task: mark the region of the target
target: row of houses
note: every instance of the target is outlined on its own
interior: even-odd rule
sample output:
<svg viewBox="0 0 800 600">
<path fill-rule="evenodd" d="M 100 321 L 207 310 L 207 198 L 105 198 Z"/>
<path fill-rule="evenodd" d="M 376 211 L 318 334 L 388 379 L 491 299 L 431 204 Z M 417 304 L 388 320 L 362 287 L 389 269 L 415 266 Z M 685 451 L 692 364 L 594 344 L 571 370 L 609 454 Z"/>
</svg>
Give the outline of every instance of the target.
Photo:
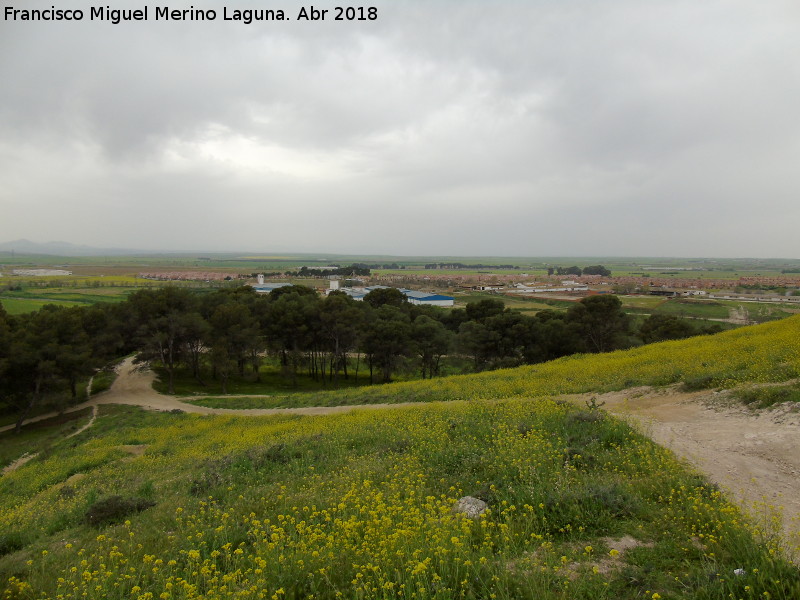
<svg viewBox="0 0 800 600">
<path fill-rule="evenodd" d="M 12 269 L 12 275 L 21 276 L 68 276 L 73 274 L 73 272 L 68 270 L 52 269 Z"/>
<path fill-rule="evenodd" d="M 249 277 L 245 275 L 217 272 L 185 271 L 173 271 L 169 272 L 163 271 L 146 273 L 144 272 L 138 274 L 139 278 L 144 279 L 162 281 L 227 281 Z"/>
<path fill-rule="evenodd" d="M 647 293 L 651 295 L 669 297 L 676 297 L 681 296 L 685 297 L 694 296 L 698 296 L 703 297 L 708 295 L 707 291 L 703 290 L 687 290 L 665 289 L 650 289 Z"/>
<path fill-rule="evenodd" d="M 531 286 L 520 283 L 514 286 L 514 292 L 523 294 L 536 293 L 569 292 L 585 292 L 589 290 L 589 288 L 586 284 L 573 281 L 562 281 L 560 286 L 551 285 L 537 286 Z"/>
</svg>

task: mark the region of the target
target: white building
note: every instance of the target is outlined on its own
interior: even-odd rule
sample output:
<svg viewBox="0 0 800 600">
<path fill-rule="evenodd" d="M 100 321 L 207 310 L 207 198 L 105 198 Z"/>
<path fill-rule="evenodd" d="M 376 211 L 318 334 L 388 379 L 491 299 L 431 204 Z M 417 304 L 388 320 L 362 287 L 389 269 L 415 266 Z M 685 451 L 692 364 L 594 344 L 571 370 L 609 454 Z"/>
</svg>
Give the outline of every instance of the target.
<svg viewBox="0 0 800 600">
<path fill-rule="evenodd" d="M 454 297 L 402 288 L 395 288 L 402 293 L 403 293 L 411 304 L 436 306 L 445 307 L 450 307 L 454 306 Z M 373 290 L 386 288 L 389 286 L 367 286 L 369 287 L 349 288 L 339 288 L 339 291 L 344 292 L 356 301 L 362 301 L 367 294 Z M 333 287 L 328 292 L 333 291 Z"/>
</svg>

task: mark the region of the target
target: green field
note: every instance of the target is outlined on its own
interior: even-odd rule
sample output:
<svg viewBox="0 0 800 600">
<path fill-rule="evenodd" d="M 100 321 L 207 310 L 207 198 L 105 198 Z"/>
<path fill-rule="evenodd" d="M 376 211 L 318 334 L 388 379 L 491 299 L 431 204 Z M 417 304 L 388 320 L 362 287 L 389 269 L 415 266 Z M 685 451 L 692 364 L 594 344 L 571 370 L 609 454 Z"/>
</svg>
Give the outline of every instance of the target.
<svg viewBox="0 0 800 600">
<path fill-rule="evenodd" d="M 769 302 L 764 303 L 727 300 L 676 299 L 654 298 L 633 298 L 621 297 L 623 304 L 623 310 L 632 314 L 665 314 L 694 319 L 728 319 L 737 315 L 742 315 L 750 322 L 757 323 L 786 318 L 798 312 L 798 305 Z"/>
<path fill-rule="evenodd" d="M 88 408 L 24 426 L 20 434 L 16 434 L 12 431 L 0 433 L 0 469 L 6 466 L 27 453 L 47 452 L 53 446 L 60 442 L 67 435 L 72 433 L 88 422 L 92 411 Z"/>
<path fill-rule="evenodd" d="M 78 306 L 103 302 L 119 302 L 124 301 L 129 293 L 135 289 L 115 287 L 103 288 L 73 288 L 57 287 L 47 288 L 38 286 L 33 288 L 0 292 L 0 301 L 9 314 L 20 314 L 35 311 L 47 304 L 53 304 L 61 306 Z"/>
<path fill-rule="evenodd" d="M 50 304 L 54 304 L 65 307 L 80 305 L 80 303 L 69 301 L 59 301 L 28 298 L 16 298 L 0 296 L 0 302 L 7 313 L 12 315 L 21 314 L 37 311 L 44 306 Z"/>
<path fill-rule="evenodd" d="M 526 298 L 515 296 L 509 296 L 495 293 L 479 292 L 468 292 L 454 294 L 455 302 L 455 306 L 459 308 L 464 308 L 466 304 L 488 299 L 500 300 L 505 304 L 506 308 L 524 313 L 533 314 L 542 310 L 553 310 L 562 311 L 567 309 L 580 299 L 576 297 L 575 301 L 552 299 L 540 297 Z"/>
</svg>

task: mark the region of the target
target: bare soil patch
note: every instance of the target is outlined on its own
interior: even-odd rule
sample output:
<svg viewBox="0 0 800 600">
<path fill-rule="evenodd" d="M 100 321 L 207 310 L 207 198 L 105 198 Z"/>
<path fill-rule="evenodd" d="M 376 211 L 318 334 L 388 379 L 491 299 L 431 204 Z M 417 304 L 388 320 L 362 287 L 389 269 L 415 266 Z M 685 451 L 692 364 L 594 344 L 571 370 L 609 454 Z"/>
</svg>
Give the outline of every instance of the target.
<svg viewBox="0 0 800 600">
<path fill-rule="evenodd" d="M 124 445 L 118 446 L 118 448 L 134 456 L 141 456 L 147 448 L 147 444 L 141 444 L 137 445 Z"/>
<path fill-rule="evenodd" d="M 727 492 L 729 497 L 756 518 L 768 520 L 776 509 L 779 513 L 779 521 L 788 550 L 797 549 L 800 543 L 800 414 L 798 406 L 784 405 L 756 412 L 735 403 L 729 393 L 706 390 L 697 392 L 682 392 L 675 388 L 658 389 L 643 387 L 599 395 L 591 394 L 568 396 L 571 401 L 582 402 L 595 398 L 608 411 L 629 421 L 658 443 L 670 449 Z"/>
</svg>

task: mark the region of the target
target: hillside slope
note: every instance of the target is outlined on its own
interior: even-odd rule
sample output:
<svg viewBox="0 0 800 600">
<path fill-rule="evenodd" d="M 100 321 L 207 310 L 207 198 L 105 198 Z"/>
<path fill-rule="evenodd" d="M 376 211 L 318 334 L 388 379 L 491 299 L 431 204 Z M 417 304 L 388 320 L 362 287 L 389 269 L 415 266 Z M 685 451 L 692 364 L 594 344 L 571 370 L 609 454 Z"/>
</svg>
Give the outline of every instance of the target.
<svg viewBox="0 0 800 600">
<path fill-rule="evenodd" d="M 531 368 L 387 387 L 405 392 L 391 396 L 394 401 L 435 395 L 456 401 L 309 417 L 289 414 L 264 417 L 151 413 L 132 406 L 103 406 L 93 427 L 52 447 L 0 479 L 0 581 L 5 587 L 2 598 L 468 598 L 650 598 L 800 598 L 799 570 L 783 557 L 778 523 L 749 520 L 713 485 L 677 461 L 671 453 L 579 397 L 572 403 L 543 398 L 483 399 L 496 384 L 498 395 L 542 396 L 549 389 L 585 391 L 595 377 L 597 391 L 625 385 L 640 367 L 642 383 L 701 379 L 701 383 L 781 380 L 797 372 L 797 319 L 734 332 L 607 355 L 576 357 Z M 453 512 L 463 495 L 486 502 L 487 511 L 475 520 Z M 646 404 L 645 395 L 619 394 L 620 405 Z M 707 365 L 697 369 L 699 355 Z"/>
<path fill-rule="evenodd" d="M 800 376 L 800 315 L 781 320 L 711 335 L 646 345 L 638 348 L 601 354 L 575 355 L 541 364 L 475 374 L 319 393 L 295 394 L 290 396 L 257 398 L 236 402 L 236 408 L 256 408 L 308 406 L 357 405 L 361 404 L 552 396 L 589 392 L 599 393 L 644 385 L 659 386 L 682 382 L 697 388 L 730 387 L 747 382 L 785 381 Z M 230 399 L 222 398 L 203 398 L 186 400 L 199 405 L 222 407 L 230 406 Z"/>
</svg>

